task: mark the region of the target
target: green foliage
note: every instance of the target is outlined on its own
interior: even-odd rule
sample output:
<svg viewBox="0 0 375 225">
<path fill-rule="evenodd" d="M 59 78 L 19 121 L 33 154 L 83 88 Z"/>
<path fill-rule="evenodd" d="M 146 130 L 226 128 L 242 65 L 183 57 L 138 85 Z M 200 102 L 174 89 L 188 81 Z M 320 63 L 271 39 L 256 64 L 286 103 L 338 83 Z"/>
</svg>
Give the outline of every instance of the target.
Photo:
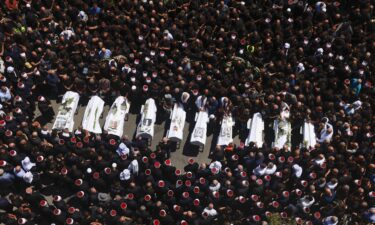
<svg viewBox="0 0 375 225">
<path fill-rule="evenodd" d="M 294 219 L 293 218 L 289 219 L 285 219 L 281 218 L 279 214 L 274 214 L 268 218 L 268 221 L 269 225 L 296 225 L 296 223 Z"/>
</svg>

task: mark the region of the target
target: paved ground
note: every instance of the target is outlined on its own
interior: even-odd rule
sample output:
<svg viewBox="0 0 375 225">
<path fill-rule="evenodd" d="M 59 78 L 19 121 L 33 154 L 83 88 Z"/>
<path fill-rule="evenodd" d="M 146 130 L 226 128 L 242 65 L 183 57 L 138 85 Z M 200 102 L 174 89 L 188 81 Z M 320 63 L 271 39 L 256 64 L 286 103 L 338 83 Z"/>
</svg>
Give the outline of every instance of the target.
<svg viewBox="0 0 375 225">
<path fill-rule="evenodd" d="M 184 138 L 181 144 L 180 143 L 180 148 L 171 154 L 172 163 L 178 168 L 183 168 L 187 161 L 190 157 L 194 158 L 198 163 L 205 162 L 210 162 L 209 155 L 210 151 L 216 144 L 216 138 L 212 138 L 217 135 L 210 134 L 207 138 L 207 141 L 203 151 L 199 151 L 195 146 L 190 146 L 189 143 L 190 138 L 190 134 L 189 130 L 193 129 L 194 124 L 190 124 L 186 121 L 184 129 Z M 154 150 L 156 146 L 161 140 L 165 134 L 167 128 L 165 128 L 165 121 L 163 123 L 155 125 L 155 130 L 154 139 L 152 140 L 151 149 Z M 131 113 L 129 117 L 128 121 L 125 122 L 124 129 L 124 134 L 130 136 L 128 137 L 133 137 L 137 124 L 136 125 L 137 114 Z M 81 125 L 85 108 L 84 106 L 78 106 L 78 112 L 75 116 L 75 122 L 74 127 Z M 100 120 L 100 123 L 103 127 L 105 120 L 106 116 L 109 110 L 109 106 L 105 106 L 103 112 L 103 116 Z M 59 104 L 54 101 L 53 100 L 52 104 L 56 115 Z M 234 139 L 234 144 L 239 144 L 238 135 Z M 46 125 L 51 129 L 54 121 L 53 119 L 52 121 Z M 41 116 L 39 112 L 36 112 L 36 117 Z M 135 111 L 131 109 L 130 112 Z"/>
</svg>

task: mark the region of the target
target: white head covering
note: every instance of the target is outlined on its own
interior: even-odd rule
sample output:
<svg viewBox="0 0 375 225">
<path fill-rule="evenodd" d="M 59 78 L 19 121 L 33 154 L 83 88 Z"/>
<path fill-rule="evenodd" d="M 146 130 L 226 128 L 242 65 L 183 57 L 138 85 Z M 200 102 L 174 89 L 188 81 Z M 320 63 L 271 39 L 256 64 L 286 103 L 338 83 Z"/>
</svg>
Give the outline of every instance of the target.
<svg viewBox="0 0 375 225">
<path fill-rule="evenodd" d="M 327 140 L 328 141 L 330 141 L 332 137 L 334 132 L 333 133 L 333 126 L 329 123 L 328 122 L 328 118 L 327 121 L 324 126 L 324 127 L 321 132 L 320 135 L 320 139 L 317 141 L 321 143 Z M 328 130 L 330 127 L 332 130 L 331 134 L 330 132 L 329 134 Z"/>
<path fill-rule="evenodd" d="M 335 216 L 329 216 L 323 219 L 323 225 L 334 225 L 338 224 L 338 218 Z"/>
<path fill-rule="evenodd" d="M 129 169 L 125 169 L 120 173 L 119 177 L 120 175 L 120 180 L 129 180 L 131 175 L 130 171 Z"/>
<path fill-rule="evenodd" d="M 25 182 L 30 184 L 31 182 L 32 184 L 33 178 L 33 174 L 30 172 L 26 172 L 23 177 L 23 179 Z"/>
<path fill-rule="evenodd" d="M 181 101 L 184 103 L 186 103 L 190 97 L 190 94 L 186 92 L 183 92 L 181 96 Z"/>
<path fill-rule="evenodd" d="M 26 171 L 30 171 L 32 167 L 33 167 L 37 164 L 31 162 L 29 157 L 27 156 L 21 161 L 23 169 Z"/>
<path fill-rule="evenodd" d="M 275 173 L 277 169 L 277 166 L 274 164 L 272 168 L 270 168 L 266 167 L 265 174 L 267 175 L 271 175 Z"/>
<path fill-rule="evenodd" d="M 293 174 L 298 178 L 300 178 L 302 174 L 303 171 L 302 166 L 301 168 L 298 164 L 294 164 L 293 167 Z"/>
<path fill-rule="evenodd" d="M 253 173 L 257 176 L 261 176 L 265 175 L 267 168 L 268 167 L 262 168 L 261 167 L 259 164 L 253 171 Z"/>
<path fill-rule="evenodd" d="M 331 181 L 326 184 L 326 185 L 329 189 L 333 190 L 337 187 L 338 183 L 336 182 L 337 183 L 332 183 Z"/>
<path fill-rule="evenodd" d="M 119 156 L 125 155 L 129 155 L 130 150 L 129 149 L 124 143 L 120 143 L 120 144 L 117 150 L 115 151 L 117 152 Z"/>
<path fill-rule="evenodd" d="M 130 164 L 128 167 L 129 170 L 134 174 L 138 174 L 139 168 L 138 161 L 134 159 Z"/>
<path fill-rule="evenodd" d="M 210 169 L 215 168 L 217 169 L 217 173 L 219 173 L 220 169 L 221 171 L 222 166 L 221 162 L 217 161 L 213 161 L 215 162 L 212 162 L 209 166 Z"/>
<path fill-rule="evenodd" d="M 299 63 L 297 66 L 297 68 L 296 72 L 299 73 L 303 72 L 305 69 L 304 64 L 303 63 Z"/>
<path fill-rule="evenodd" d="M 308 199 L 306 198 L 309 196 L 305 196 L 299 200 L 299 204 L 300 206 L 309 208 L 310 207 L 314 204 L 315 200 L 315 199 L 313 196 L 311 201 Z"/>
<path fill-rule="evenodd" d="M 7 73 L 13 73 L 14 71 L 14 67 L 10 66 L 8 67 L 7 68 Z"/>
</svg>

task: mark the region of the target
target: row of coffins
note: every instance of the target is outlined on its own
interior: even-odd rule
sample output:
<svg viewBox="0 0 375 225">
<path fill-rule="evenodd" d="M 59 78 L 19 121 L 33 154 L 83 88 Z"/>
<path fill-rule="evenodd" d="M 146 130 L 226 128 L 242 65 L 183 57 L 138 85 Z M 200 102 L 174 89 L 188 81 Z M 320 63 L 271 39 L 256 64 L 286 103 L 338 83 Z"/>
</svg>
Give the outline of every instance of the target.
<svg viewBox="0 0 375 225">
<path fill-rule="evenodd" d="M 68 129 L 71 133 L 74 128 L 74 116 L 78 106 L 79 98 L 79 94 L 68 90 L 64 95 L 60 106 L 54 123 L 52 129 L 61 130 Z M 107 116 L 105 121 L 104 130 L 111 134 L 121 137 L 123 133 L 124 121 L 129 111 L 130 105 L 129 101 L 125 97 L 121 96 L 115 100 L 110 109 Z M 102 134 L 102 127 L 100 124 L 99 120 L 102 115 L 104 107 L 105 102 L 101 98 L 97 96 L 93 96 L 89 101 L 86 107 L 83 118 L 82 123 L 82 127 L 83 129 L 96 134 Z"/>
<path fill-rule="evenodd" d="M 130 108 L 130 103 L 125 97 L 120 96 L 113 103 L 107 115 L 103 129 L 110 134 L 122 137 L 124 124 Z M 60 130 L 67 129 L 72 132 L 74 125 L 74 116 L 78 105 L 79 95 L 74 92 L 68 91 L 63 97 L 62 103 L 59 109 L 53 128 Z M 291 146 L 291 134 L 292 130 L 289 118 L 289 105 L 283 104 L 281 112 L 278 118 L 274 120 L 273 128 L 274 136 L 273 147 L 282 148 Z M 141 108 L 139 121 L 136 132 L 136 137 L 140 137 L 151 140 L 154 135 L 154 128 L 157 112 L 157 107 L 154 99 L 149 98 Z M 102 133 L 102 128 L 99 122 L 99 119 L 103 113 L 104 101 L 97 96 L 93 96 L 89 101 L 86 108 L 82 122 L 83 129 L 96 134 Z M 301 147 L 309 148 L 313 148 L 317 142 L 322 142 L 330 139 L 333 134 L 332 126 L 326 118 L 318 139 L 316 134 L 314 125 L 306 120 L 300 130 L 302 137 Z M 170 126 L 167 132 L 168 139 L 174 142 L 181 142 L 184 137 L 184 129 L 186 117 L 186 111 L 181 103 L 175 103 L 170 116 Z M 247 123 L 247 127 L 249 132 L 245 142 L 246 147 L 253 143 L 260 148 L 264 143 L 264 137 L 265 125 L 261 113 L 256 113 L 251 117 Z M 210 120 L 208 110 L 202 110 L 196 113 L 194 128 L 190 138 L 190 143 L 202 147 L 206 144 L 208 124 Z M 225 115 L 221 122 L 220 131 L 217 141 L 217 145 L 225 146 L 233 142 L 233 127 L 235 123 L 232 115 Z"/>
</svg>

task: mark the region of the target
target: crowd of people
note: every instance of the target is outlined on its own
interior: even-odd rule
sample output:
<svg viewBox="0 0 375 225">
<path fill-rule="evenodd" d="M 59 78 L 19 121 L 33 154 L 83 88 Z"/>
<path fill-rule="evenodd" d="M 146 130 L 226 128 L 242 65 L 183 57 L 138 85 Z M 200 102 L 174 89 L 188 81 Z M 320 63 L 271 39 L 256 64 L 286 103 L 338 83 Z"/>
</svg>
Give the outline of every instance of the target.
<svg viewBox="0 0 375 225">
<path fill-rule="evenodd" d="M 0 7 L 0 135 L 0 222 L 7 224 L 88 224 L 92 225 L 109 224 L 183 225 L 194 224 L 269 224 L 276 219 L 282 224 L 375 224 L 374 104 L 375 35 L 374 0 L 347 1 L 249 0 L 120 0 L 116 1 L 102 0 L 6 0 Z M 61 101 L 61 95 L 70 90 L 81 94 L 80 104 L 84 106 L 91 95 L 98 95 L 110 105 L 117 96 L 126 96 L 136 108 L 148 98 L 154 98 L 158 105 L 158 117 L 167 116 L 173 102 L 183 102 L 189 115 L 203 108 L 208 110 L 213 124 L 218 124 L 224 114 L 231 114 L 236 122 L 236 131 L 242 140 L 248 131 L 246 124 L 254 113 L 261 112 L 267 128 L 279 114 L 283 104 L 290 105 L 290 119 L 295 135 L 305 120 L 312 121 L 318 134 L 323 128 L 322 118 L 330 119 L 333 135 L 311 148 L 301 148 L 297 142 L 280 149 L 271 146 L 272 134 L 267 136 L 264 146 L 238 144 L 216 149 L 211 156 L 211 163 L 199 164 L 190 158 L 183 169 L 176 168 L 169 158 L 169 142 L 165 138 L 156 149 L 149 149 L 146 140 L 112 136 L 105 133 L 101 135 L 91 134 L 79 128 L 73 131 L 50 131 L 45 124 L 35 118 L 36 107 L 47 121 L 52 121 L 55 113 L 51 105 L 51 100 Z"/>
</svg>

